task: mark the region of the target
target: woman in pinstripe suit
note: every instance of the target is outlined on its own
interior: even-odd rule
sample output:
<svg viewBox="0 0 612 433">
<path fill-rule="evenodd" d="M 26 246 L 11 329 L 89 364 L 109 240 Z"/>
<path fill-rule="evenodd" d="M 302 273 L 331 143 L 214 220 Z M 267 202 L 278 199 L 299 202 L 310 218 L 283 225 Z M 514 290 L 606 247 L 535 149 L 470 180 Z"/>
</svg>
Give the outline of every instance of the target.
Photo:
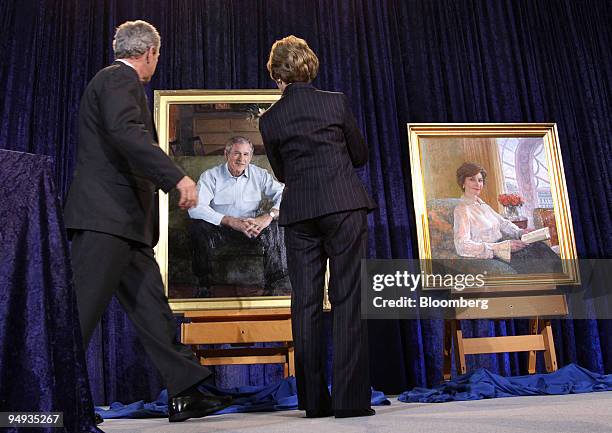
<svg viewBox="0 0 612 433">
<path fill-rule="evenodd" d="M 296 367 L 299 407 L 310 417 L 334 416 L 338 418 L 375 415 L 370 406 L 371 393 L 368 362 L 367 329 L 360 313 L 360 263 L 366 252 L 367 230 L 367 213 L 376 207 L 354 170 L 367 162 L 368 150 L 351 111 L 347 98 L 341 93 L 320 91 L 310 84 L 317 74 L 319 61 L 305 41 L 294 36 L 289 36 L 273 44 L 267 66 L 272 78 L 283 92 L 282 97 L 260 118 L 260 129 L 270 163 L 277 178 L 285 184 L 278 223 L 284 226 L 289 274 L 292 286 L 292 326 L 295 345 Z M 329 298 L 332 305 L 334 358 L 332 396 L 328 392 L 325 374 L 326 358 L 322 310 L 325 267 L 328 258 L 330 262 Z"/>
</svg>

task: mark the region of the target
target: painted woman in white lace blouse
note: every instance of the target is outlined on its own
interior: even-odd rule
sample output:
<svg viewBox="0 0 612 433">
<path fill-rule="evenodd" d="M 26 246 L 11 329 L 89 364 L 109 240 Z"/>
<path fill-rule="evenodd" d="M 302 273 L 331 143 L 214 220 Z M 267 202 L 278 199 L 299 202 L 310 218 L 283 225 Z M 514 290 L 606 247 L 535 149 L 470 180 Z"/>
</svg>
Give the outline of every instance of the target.
<svg viewBox="0 0 612 433">
<path fill-rule="evenodd" d="M 463 195 L 459 204 L 454 209 L 454 241 L 457 252 L 460 256 L 489 259 L 494 257 L 509 258 L 511 254 L 512 240 L 500 240 L 504 238 L 518 239 L 524 231 L 504 218 L 478 197 L 473 198 Z"/>
<path fill-rule="evenodd" d="M 504 218 L 479 198 L 486 178 L 486 171 L 479 165 L 472 163 L 464 163 L 457 171 L 457 182 L 464 192 L 459 203 L 454 209 L 454 242 L 457 253 L 461 256 L 475 258 L 490 259 L 496 257 L 509 261 L 512 253 L 522 250 L 528 245 L 519 240 L 524 231 L 508 220 Z"/>
</svg>

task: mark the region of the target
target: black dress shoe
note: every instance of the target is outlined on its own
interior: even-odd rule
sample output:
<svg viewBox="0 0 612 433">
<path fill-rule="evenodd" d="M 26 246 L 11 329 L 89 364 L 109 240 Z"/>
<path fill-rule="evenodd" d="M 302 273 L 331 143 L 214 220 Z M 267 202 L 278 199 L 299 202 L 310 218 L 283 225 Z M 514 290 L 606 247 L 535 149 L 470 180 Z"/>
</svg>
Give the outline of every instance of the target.
<svg viewBox="0 0 612 433">
<path fill-rule="evenodd" d="M 168 406 L 169 422 L 179 422 L 184 421 L 190 418 L 200 418 L 217 412 L 231 405 L 234 400 L 229 396 L 217 396 L 207 392 L 198 391 L 200 392 L 174 397 L 170 399 Z"/>
<path fill-rule="evenodd" d="M 95 424 L 98 425 L 104 422 L 104 420 L 100 414 L 96 413 L 95 414 Z"/>
<path fill-rule="evenodd" d="M 318 418 L 329 417 L 334 415 L 334 413 L 332 409 L 327 409 L 323 410 L 306 410 L 306 418 Z"/>
<path fill-rule="evenodd" d="M 351 410 L 353 409 L 345 410 L 334 410 L 334 414 L 336 418 L 346 418 L 355 417 L 372 416 L 376 414 L 375 410 L 371 408 L 366 409 L 359 409 Z"/>
</svg>

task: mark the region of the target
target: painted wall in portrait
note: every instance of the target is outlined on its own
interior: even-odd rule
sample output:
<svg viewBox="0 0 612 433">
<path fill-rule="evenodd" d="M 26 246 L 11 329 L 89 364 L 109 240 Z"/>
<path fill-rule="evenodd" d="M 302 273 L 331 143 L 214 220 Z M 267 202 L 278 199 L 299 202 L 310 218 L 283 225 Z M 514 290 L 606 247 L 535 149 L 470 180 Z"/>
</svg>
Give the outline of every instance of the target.
<svg viewBox="0 0 612 433">
<path fill-rule="evenodd" d="M 478 163 L 486 169 L 488 174 L 486 187 L 482 194 L 481 198 L 496 210 L 502 210 L 497 200 L 501 185 L 498 146 L 495 138 L 437 137 L 425 137 L 422 141 L 422 157 L 424 173 L 428 173 L 425 177 L 425 190 L 428 199 L 441 199 L 461 196 L 462 191 L 456 181 L 456 170 L 463 163 L 469 161 Z"/>
</svg>

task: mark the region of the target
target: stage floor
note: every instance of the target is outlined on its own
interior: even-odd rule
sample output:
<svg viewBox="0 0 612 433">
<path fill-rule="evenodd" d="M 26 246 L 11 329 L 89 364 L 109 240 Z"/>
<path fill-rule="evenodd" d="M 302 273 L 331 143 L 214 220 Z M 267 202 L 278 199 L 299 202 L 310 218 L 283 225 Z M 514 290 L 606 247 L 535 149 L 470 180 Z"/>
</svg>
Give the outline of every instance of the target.
<svg viewBox="0 0 612 433">
<path fill-rule="evenodd" d="M 437 404 L 402 403 L 393 397 L 391 406 L 376 407 L 377 415 L 372 417 L 334 420 L 334 418 L 312 419 L 303 418 L 305 412 L 295 411 L 222 415 L 170 424 L 167 419 L 119 420 L 107 420 L 98 427 L 108 433 L 202 433 L 206 432 L 243 433 L 287 433 L 291 432 L 342 433 L 368 432 L 395 433 L 399 432 L 438 433 L 448 432 L 491 433 L 521 432 L 544 433 L 608 433 L 612 431 L 612 391 L 576 395 L 519 397 L 463 402 L 453 402 Z"/>
</svg>

